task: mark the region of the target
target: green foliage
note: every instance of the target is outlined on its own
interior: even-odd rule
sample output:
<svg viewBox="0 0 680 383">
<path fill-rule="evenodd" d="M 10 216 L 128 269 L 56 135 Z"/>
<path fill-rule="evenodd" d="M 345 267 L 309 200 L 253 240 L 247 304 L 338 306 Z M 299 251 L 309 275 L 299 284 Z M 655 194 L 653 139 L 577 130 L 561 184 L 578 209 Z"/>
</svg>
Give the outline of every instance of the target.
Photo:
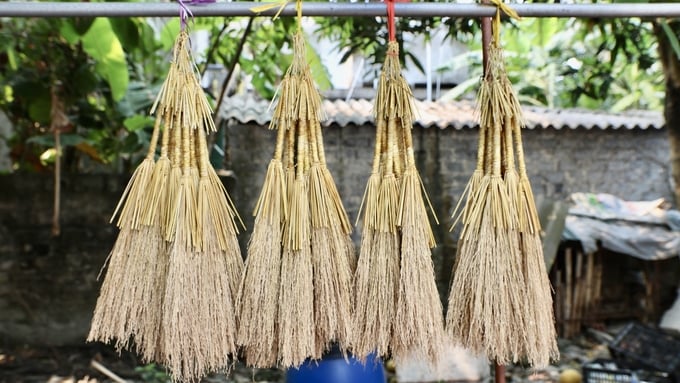
<svg viewBox="0 0 680 383">
<path fill-rule="evenodd" d="M 16 19 L 4 19 L 0 25 L 0 107 L 12 121 L 15 129 L 9 140 L 16 170 L 43 170 L 46 163 L 39 161 L 40 154 L 54 146 L 54 138 L 50 128 L 50 117 L 53 95 L 61 102 L 70 123 L 61 134 L 66 170 L 76 171 L 85 158 L 104 164 L 113 164 L 117 158 L 129 158 L 147 145 L 149 124 L 142 126 L 138 119 L 132 129 L 127 129 L 126 120 L 140 114 L 148 115 L 148 108 L 153 98 L 149 93 L 161 79 L 166 66 L 165 59 L 156 54 L 159 46 L 153 36 L 153 30 L 144 19 L 71 18 L 67 19 Z M 127 62 L 132 58 L 140 58 L 134 64 Z M 126 42 L 124 51 L 122 41 Z"/>
<path fill-rule="evenodd" d="M 368 61 L 374 64 L 381 64 L 384 60 L 386 52 L 388 39 L 388 32 L 386 18 L 369 18 L 365 17 L 349 18 L 336 18 L 328 17 L 315 19 L 318 25 L 316 32 L 320 35 L 328 38 L 336 43 L 337 49 L 344 53 L 340 62 L 344 62 L 353 55 L 357 54 L 366 57 Z M 425 17 L 427 18 L 396 18 L 397 41 L 402 44 L 405 35 L 423 35 L 427 37 L 432 30 L 439 27 L 447 28 L 447 35 L 465 42 L 478 28 L 475 20 L 459 18 Z M 405 50 L 400 46 L 400 59 L 402 63 L 410 63 L 423 71 L 423 67 L 418 57 Z M 437 2 L 431 0 L 427 2 Z"/>
<path fill-rule="evenodd" d="M 140 376 L 143 382 L 152 383 L 166 383 L 170 382 L 170 377 L 164 368 L 153 363 L 142 366 L 136 367 L 135 370 Z"/>
<path fill-rule="evenodd" d="M 635 19 L 589 20 L 534 18 L 516 22 L 516 27 L 506 25 L 501 38 L 501 43 L 505 51 L 506 67 L 522 103 L 552 107 L 579 107 L 617 112 L 627 109 L 661 109 L 663 101 L 663 74 L 658 63 L 657 48 L 651 24 Z M 445 98 L 473 97 L 479 83 L 476 79 L 482 76 L 481 58 L 478 53 L 458 58 L 441 70 L 452 69 L 467 64 L 472 66 L 471 78 L 447 94 Z M 470 45 L 471 52 L 479 52 L 481 48 L 479 33 Z"/>
</svg>

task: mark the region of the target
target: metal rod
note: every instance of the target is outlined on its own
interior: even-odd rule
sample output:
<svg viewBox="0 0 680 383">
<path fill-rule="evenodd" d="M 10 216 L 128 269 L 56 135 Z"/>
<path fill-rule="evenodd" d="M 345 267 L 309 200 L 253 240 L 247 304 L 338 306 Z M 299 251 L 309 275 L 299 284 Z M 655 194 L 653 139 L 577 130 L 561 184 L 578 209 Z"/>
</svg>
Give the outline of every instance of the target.
<svg viewBox="0 0 680 383">
<path fill-rule="evenodd" d="M 108 2 L 97 3 L 93 2 L 0 2 L 0 17 L 94 17 L 98 16 L 117 17 L 174 17 L 178 15 L 178 5 L 174 3 Z M 652 4 L 634 3 L 607 3 L 603 4 L 513 4 L 512 6 L 521 17 L 571 17 L 586 18 L 591 17 L 606 18 L 629 17 L 680 17 L 680 3 L 656 3 Z M 434 3 L 396 3 L 395 8 L 396 16 L 419 17 L 439 16 L 458 17 L 477 17 L 494 16 L 495 6 L 475 4 L 462 4 L 438 2 Z M 384 3 L 376 2 L 368 3 L 306 2 L 303 6 L 303 15 L 308 16 L 364 17 L 386 16 L 386 7 Z M 241 1 L 188 5 L 195 17 L 211 16 L 253 16 L 252 7 L 264 4 L 261 2 Z M 290 2 L 281 13 L 282 16 L 295 16 L 295 2 Z M 276 14 L 277 8 L 261 13 L 262 17 Z"/>
<path fill-rule="evenodd" d="M 506 383 L 506 376 L 505 378 L 506 367 L 503 365 L 496 363 L 494 364 L 495 370 L 495 375 L 494 373 L 495 379 L 495 383 Z"/>
</svg>

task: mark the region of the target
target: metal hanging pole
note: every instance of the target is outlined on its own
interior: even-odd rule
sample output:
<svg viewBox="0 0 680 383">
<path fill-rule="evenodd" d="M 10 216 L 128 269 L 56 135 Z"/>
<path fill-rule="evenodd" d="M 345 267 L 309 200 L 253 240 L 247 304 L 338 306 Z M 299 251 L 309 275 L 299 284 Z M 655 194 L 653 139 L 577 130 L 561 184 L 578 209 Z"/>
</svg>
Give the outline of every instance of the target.
<svg viewBox="0 0 680 383">
<path fill-rule="evenodd" d="M 178 13 L 178 3 L 105 2 L 101 3 L 87 2 L 0 2 L 0 17 L 94 17 L 98 16 L 117 17 L 176 17 Z M 660 17 L 680 17 L 680 3 L 656 3 L 652 4 L 632 3 L 615 3 L 611 4 L 512 4 L 513 9 L 522 17 L 574 17 L 581 18 L 596 17 L 600 18 L 639 17 L 649 18 Z M 496 7 L 477 4 L 438 3 L 417 3 L 396 3 L 395 8 L 396 16 L 415 17 L 444 16 L 453 17 L 483 17 L 493 16 Z M 363 17 L 387 16 L 385 4 L 381 2 L 363 3 L 305 2 L 302 13 L 306 16 Z M 264 3 L 248 1 L 235 1 L 192 5 L 188 5 L 194 16 L 253 16 L 252 8 Z M 280 15 L 287 16 L 295 16 L 295 4 L 290 2 L 284 9 Z M 262 12 L 261 16 L 273 16 L 278 9 Z"/>
</svg>

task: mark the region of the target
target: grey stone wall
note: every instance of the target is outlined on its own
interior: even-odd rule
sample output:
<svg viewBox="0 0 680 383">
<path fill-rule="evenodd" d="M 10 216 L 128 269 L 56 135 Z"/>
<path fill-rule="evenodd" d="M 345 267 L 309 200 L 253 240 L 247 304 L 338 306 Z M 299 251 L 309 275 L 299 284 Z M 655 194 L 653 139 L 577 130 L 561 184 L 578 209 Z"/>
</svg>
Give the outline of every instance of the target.
<svg viewBox="0 0 680 383">
<path fill-rule="evenodd" d="M 64 176 L 62 203 L 62 237 L 55 239 L 49 238 L 52 212 L 52 177 L 48 175 L 15 175 L 0 175 L 0 343 L 26 343 L 58 345 L 83 343 L 99 289 L 97 275 L 115 239 L 116 229 L 107 222 L 129 176 L 83 175 Z M 668 167 L 669 151 L 665 130 L 555 130 L 525 130 L 524 141 L 531 181 L 538 198 L 562 199 L 574 192 L 608 192 L 627 199 L 671 198 Z M 419 169 L 441 224 L 434 227 L 438 245 L 433 254 L 441 295 L 446 297 L 455 248 L 456 233 L 449 233 L 450 214 L 475 166 L 477 130 L 429 129 L 416 128 L 413 133 Z M 273 150 L 275 133 L 264 127 L 249 125 L 231 125 L 229 129 L 228 162 L 236 175 L 228 188 L 248 227 L 252 228 L 252 210 Z M 371 165 L 374 131 L 372 126 L 333 127 L 324 130 L 327 159 L 350 217 L 355 220 Z M 251 231 L 246 231 L 240 238 L 244 250 Z"/>
<path fill-rule="evenodd" d="M 523 136 L 527 167 L 536 199 L 560 200 L 575 192 L 610 193 L 629 200 L 664 198 L 672 202 L 672 194 L 669 182 L 669 147 L 665 130 L 645 130 L 525 129 Z M 458 233 L 447 231 L 451 223 L 450 215 L 458 201 L 476 164 L 477 129 L 460 130 L 416 127 L 413 132 L 418 168 L 441 224 L 433 226 L 438 244 L 433 253 L 441 297 L 448 296 L 448 287 Z M 323 131 L 328 163 L 350 218 L 355 221 L 371 166 L 374 140 L 374 126 L 330 126 Z M 233 192 L 243 214 L 248 226 L 252 227 L 251 211 L 259 192 L 266 167 L 273 153 L 275 132 L 253 125 L 237 125 L 229 127 L 229 162 L 237 176 L 237 186 Z M 358 244 L 359 238 L 356 231 L 354 237 Z"/>
<path fill-rule="evenodd" d="M 65 176 L 62 184 L 61 237 L 52 238 L 50 233 L 53 208 L 53 178 L 49 175 L 36 175 L 17 174 L 0 176 L 0 343 L 21 343 L 55 345 L 83 343 L 99 288 L 97 275 L 114 241 L 116 230 L 107 222 L 126 181 L 124 177 L 102 176 Z"/>
</svg>

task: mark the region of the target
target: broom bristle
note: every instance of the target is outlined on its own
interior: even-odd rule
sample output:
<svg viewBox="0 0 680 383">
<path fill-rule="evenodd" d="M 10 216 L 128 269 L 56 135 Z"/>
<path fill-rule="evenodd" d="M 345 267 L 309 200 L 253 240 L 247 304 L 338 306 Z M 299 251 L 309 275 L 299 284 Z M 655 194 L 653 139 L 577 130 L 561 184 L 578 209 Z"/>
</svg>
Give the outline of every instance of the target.
<svg viewBox="0 0 680 383">
<path fill-rule="evenodd" d="M 311 167 L 309 178 L 310 191 L 309 199 L 312 227 L 312 235 L 311 242 L 314 283 L 314 305 L 316 336 L 316 354 L 322 354 L 333 341 L 337 341 L 343 350 L 350 345 L 351 295 L 351 267 L 349 263 L 353 250 L 352 243 L 348 244 L 347 234 L 341 225 L 334 209 L 331 195 L 320 165 L 316 164 Z"/>
<path fill-rule="evenodd" d="M 290 207 L 290 217 L 284 229 L 284 247 L 281 268 L 279 307 L 284 308 L 278 311 L 279 341 L 279 363 L 283 366 L 299 366 L 309 357 L 317 360 L 321 355 L 316 353 L 315 344 L 314 319 L 314 295 L 313 272 L 310 237 L 310 220 L 308 196 L 308 185 L 301 175 L 294 182 Z"/>
<path fill-rule="evenodd" d="M 280 365 L 284 366 L 299 367 L 307 358 L 318 359 L 322 356 L 315 351 L 314 314 L 313 309 L 314 303 L 313 268 L 309 246 L 296 251 L 288 249 L 284 250 L 281 266 L 281 286 L 279 298 L 279 305 L 278 320 L 279 332 L 278 357 Z"/>
<path fill-rule="evenodd" d="M 389 355 L 393 324 L 389 318 L 394 318 L 395 314 L 399 282 L 399 238 L 396 232 L 381 232 L 364 227 L 361 254 L 355 277 L 356 292 L 354 320 L 354 329 L 353 354 L 360 360 L 365 361 L 369 354 L 374 352 L 379 356 Z"/>
<path fill-rule="evenodd" d="M 278 298 L 280 284 L 281 266 L 281 222 L 270 223 L 267 216 L 257 215 L 248 249 L 248 254 L 246 261 L 238 299 L 238 335 L 237 342 L 242 348 L 246 363 L 257 368 L 266 368 L 274 366 L 278 359 L 278 331 L 276 319 L 278 315 Z"/>
<path fill-rule="evenodd" d="M 272 160 L 269 165 L 255 211 L 256 218 L 252 236 L 248 245 L 248 254 L 240 287 L 238 301 L 238 344 L 242 346 L 245 359 L 248 364 L 260 368 L 270 367 L 276 364 L 278 357 L 278 330 L 276 323 L 278 312 L 278 297 L 280 285 L 282 220 L 285 214 L 286 198 L 285 174 L 280 160 Z"/>
<path fill-rule="evenodd" d="M 151 361 L 158 360 L 160 353 L 161 327 L 163 299 L 168 262 L 166 244 L 161 235 L 160 229 L 156 226 L 143 226 L 140 230 L 137 238 L 132 247 L 124 284 L 131 295 L 125 298 L 133 308 L 128 320 L 131 334 L 134 338 L 137 351 L 142 355 L 143 360 Z"/>
<path fill-rule="evenodd" d="M 399 359 L 414 353 L 432 363 L 436 363 L 443 349 L 444 334 L 443 329 L 443 311 L 436 285 L 433 264 L 431 258 L 431 230 L 421 192 L 421 183 L 414 167 L 409 167 L 403 174 L 400 212 L 401 240 L 401 261 L 398 298 L 394 328 L 393 354 Z"/>
<path fill-rule="evenodd" d="M 522 243 L 524 254 L 523 270 L 527 286 L 527 299 L 534 305 L 533 316 L 526 320 L 527 332 L 534 335 L 529 341 L 529 347 L 527 351 L 527 360 L 529 364 L 536 368 L 548 365 L 551 360 L 558 360 L 560 355 L 557 345 L 557 336 L 554 323 L 553 304 L 550 283 L 546 270 L 543 256 L 541 240 L 537 234 L 522 234 Z"/>
<path fill-rule="evenodd" d="M 154 168 L 154 162 L 153 157 L 147 156 L 139 165 L 131 177 L 115 209 L 110 221 L 112 223 L 119 211 L 121 211 L 116 224 L 120 229 L 126 226 L 132 229 L 138 229 L 141 224 L 142 218 L 142 213 L 148 197 L 147 191 Z"/>
<path fill-rule="evenodd" d="M 137 232 L 127 228 L 122 228 L 104 266 L 107 270 L 95 308 L 87 342 L 98 341 L 108 343 L 113 341 L 115 348 L 119 351 L 128 346 L 130 334 L 126 326 L 130 311 L 127 307 L 130 304 L 122 290 L 126 287 L 123 283 L 126 276 L 132 243 Z"/>
</svg>

